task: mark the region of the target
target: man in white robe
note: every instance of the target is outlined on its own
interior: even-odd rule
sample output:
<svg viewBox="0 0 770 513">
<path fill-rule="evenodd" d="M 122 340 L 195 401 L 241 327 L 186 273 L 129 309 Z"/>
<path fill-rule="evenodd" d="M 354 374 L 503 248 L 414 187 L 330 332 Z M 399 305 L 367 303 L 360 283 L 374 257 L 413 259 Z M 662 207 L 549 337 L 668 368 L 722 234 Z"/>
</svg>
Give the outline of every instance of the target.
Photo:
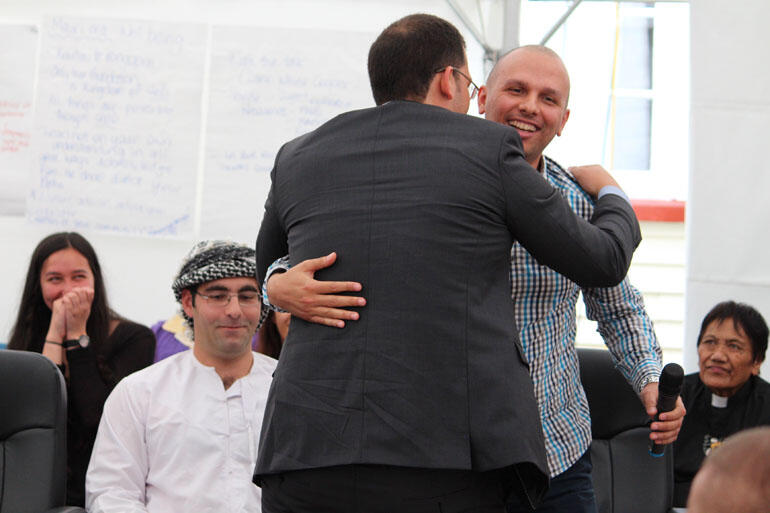
<svg viewBox="0 0 770 513">
<path fill-rule="evenodd" d="M 215 241 L 196 244 L 186 259 L 172 287 L 193 332 L 194 343 L 191 351 L 184 351 L 125 378 L 116 387 L 106 402 L 86 479 L 86 507 L 90 513 L 163 512 L 176 511 L 203 512 L 261 512 L 260 489 L 251 482 L 266 399 L 276 361 L 251 350 L 251 339 L 262 320 L 260 296 L 255 278 L 255 256 L 252 248 L 229 242 Z"/>
</svg>

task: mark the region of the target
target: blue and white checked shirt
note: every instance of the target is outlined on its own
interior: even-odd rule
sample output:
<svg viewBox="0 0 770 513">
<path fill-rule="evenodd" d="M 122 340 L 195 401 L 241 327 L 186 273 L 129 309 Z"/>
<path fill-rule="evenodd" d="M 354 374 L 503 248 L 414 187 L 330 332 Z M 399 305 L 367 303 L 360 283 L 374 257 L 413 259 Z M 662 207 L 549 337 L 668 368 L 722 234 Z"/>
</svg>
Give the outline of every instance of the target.
<svg viewBox="0 0 770 513">
<path fill-rule="evenodd" d="M 545 436 L 548 464 L 551 477 L 557 476 L 572 466 L 589 447 L 591 440 L 590 418 L 587 400 L 580 380 L 575 342 L 576 328 L 576 304 L 581 289 L 573 282 L 547 267 L 540 265 L 519 243 L 514 243 L 511 252 L 511 284 L 516 318 L 534 386 Z M 598 328 L 619 369 L 638 393 L 649 381 L 657 381 L 661 370 L 661 352 L 651 321 L 646 313 L 641 294 L 625 279 L 617 287 L 582 289 L 588 318 L 598 322 Z M 577 184 L 572 176 L 555 162 L 544 156 L 545 178 L 567 199 L 574 212 L 589 220 L 594 210 L 593 200 Z"/>
</svg>

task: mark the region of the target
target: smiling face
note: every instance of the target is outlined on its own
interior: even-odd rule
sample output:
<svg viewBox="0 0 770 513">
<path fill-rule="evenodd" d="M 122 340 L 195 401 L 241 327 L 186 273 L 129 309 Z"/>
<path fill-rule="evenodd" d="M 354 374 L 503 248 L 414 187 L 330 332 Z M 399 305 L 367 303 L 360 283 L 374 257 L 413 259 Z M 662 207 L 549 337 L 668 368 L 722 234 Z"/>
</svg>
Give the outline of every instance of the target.
<svg viewBox="0 0 770 513">
<path fill-rule="evenodd" d="M 207 362 L 212 359 L 231 360 L 242 356 L 251 351 L 251 340 L 256 331 L 260 313 L 260 305 L 242 306 L 237 297 L 232 297 L 226 306 L 220 306 L 200 295 L 211 296 L 242 293 L 258 294 L 257 284 L 254 278 L 239 277 L 214 280 L 200 285 L 194 298 L 189 289 L 182 290 L 181 302 L 185 313 L 193 319 L 194 341 L 194 349 L 196 356 L 202 356 L 201 361 Z"/>
<path fill-rule="evenodd" d="M 516 128 L 521 138 L 526 159 L 533 167 L 537 168 L 544 150 L 554 137 L 561 134 L 569 116 L 567 105 L 570 85 L 566 69 L 558 56 L 545 49 L 540 48 L 523 47 L 506 55 L 497 63 L 486 85 L 479 91 L 479 112 L 485 114 L 486 119 Z"/>
<path fill-rule="evenodd" d="M 758 375 L 762 361 L 755 361 L 752 342 L 746 335 L 741 327 L 730 318 L 711 322 L 704 331 L 698 345 L 699 373 L 702 382 L 716 395 L 727 397 L 734 395 L 752 375 Z"/>
<path fill-rule="evenodd" d="M 76 287 L 94 288 L 94 276 L 87 259 L 78 251 L 70 247 L 52 253 L 43 263 L 40 275 L 40 284 L 44 302 L 49 309 L 53 309 L 53 302 Z"/>
</svg>

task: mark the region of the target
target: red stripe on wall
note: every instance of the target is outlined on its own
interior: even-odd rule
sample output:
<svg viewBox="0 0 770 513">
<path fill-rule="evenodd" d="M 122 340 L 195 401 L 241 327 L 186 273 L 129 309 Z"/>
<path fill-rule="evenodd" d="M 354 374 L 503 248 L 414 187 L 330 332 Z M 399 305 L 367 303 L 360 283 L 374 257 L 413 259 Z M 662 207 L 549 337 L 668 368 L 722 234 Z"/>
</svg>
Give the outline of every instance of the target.
<svg viewBox="0 0 770 513">
<path fill-rule="evenodd" d="M 672 222 L 684 222 L 685 216 L 685 207 L 686 203 L 682 201 L 642 200 L 633 199 L 631 202 L 635 212 L 639 221 Z"/>
</svg>

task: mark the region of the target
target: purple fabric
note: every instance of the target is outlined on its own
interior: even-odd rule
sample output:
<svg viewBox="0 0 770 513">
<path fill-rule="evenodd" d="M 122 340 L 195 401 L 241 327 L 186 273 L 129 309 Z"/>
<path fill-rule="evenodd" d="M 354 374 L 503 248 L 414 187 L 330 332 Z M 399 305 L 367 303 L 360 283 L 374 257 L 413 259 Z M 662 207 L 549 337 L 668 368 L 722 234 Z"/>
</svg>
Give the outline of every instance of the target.
<svg viewBox="0 0 770 513">
<path fill-rule="evenodd" d="M 151 330 L 154 332 L 156 339 L 156 344 L 154 362 L 159 361 L 172 355 L 188 349 L 190 349 L 178 340 L 173 333 L 172 333 L 162 328 L 165 321 L 162 320 L 151 326 Z"/>
<path fill-rule="evenodd" d="M 177 339 L 174 333 L 168 331 L 163 328 L 164 319 L 154 324 L 151 328 L 156 338 L 156 343 L 154 363 L 180 352 L 190 348 Z M 256 352 L 259 338 L 257 332 L 252 339 L 252 349 Z"/>
</svg>

